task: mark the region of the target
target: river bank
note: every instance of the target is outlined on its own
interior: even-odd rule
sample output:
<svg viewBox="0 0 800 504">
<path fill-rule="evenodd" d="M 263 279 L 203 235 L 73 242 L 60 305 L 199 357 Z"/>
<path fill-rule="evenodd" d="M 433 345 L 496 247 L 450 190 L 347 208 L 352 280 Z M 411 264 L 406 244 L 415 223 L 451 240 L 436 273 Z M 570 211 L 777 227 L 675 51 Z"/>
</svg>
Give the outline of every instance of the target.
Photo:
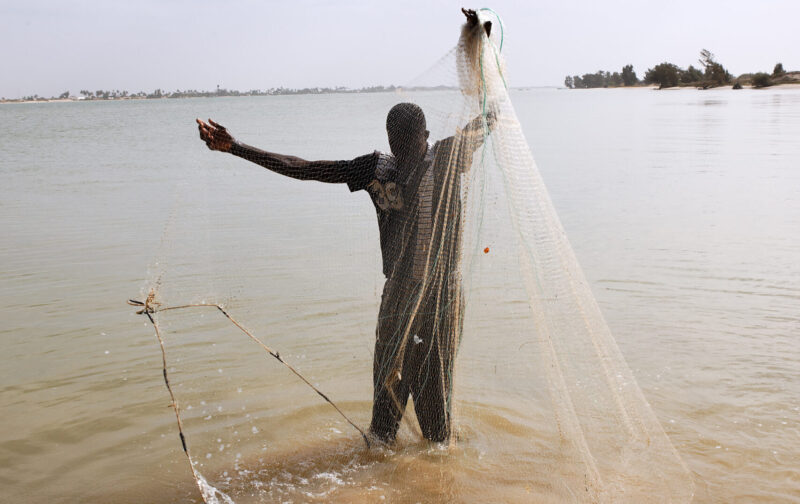
<svg viewBox="0 0 800 504">
<path fill-rule="evenodd" d="M 0 100 L 0 104 L 62 103 L 87 102 L 136 101 L 159 100 L 175 100 L 193 98 L 221 98 L 217 96 L 186 96 L 178 97 L 164 96 L 157 98 L 131 96 L 127 97 L 103 99 L 61 98 L 27 100 L 23 99 L 8 99 Z M 704 89 L 692 86 L 678 86 L 660 89 L 658 86 L 649 84 L 641 84 L 632 86 L 611 86 L 601 89 L 626 89 L 674 90 L 695 90 L 699 91 L 722 90 L 739 90 L 730 85 Z M 741 90 L 754 90 L 758 91 L 777 88 L 786 89 L 800 89 L 800 79 L 798 82 L 782 83 L 760 88 L 748 85 L 742 86 Z M 242 95 L 228 95 L 226 98 L 240 98 L 256 96 L 287 96 L 283 94 L 259 95 Z M 332 91 L 328 93 L 294 93 L 291 95 L 332 95 L 341 93 Z M 521 87 L 517 90 L 525 91 L 533 89 L 548 89 L 548 87 Z M 387 90 L 382 93 L 394 93 L 396 90 Z M 553 87 L 557 89 L 569 89 L 561 87 Z M 598 88 L 579 88 L 583 89 L 600 89 Z"/>
</svg>

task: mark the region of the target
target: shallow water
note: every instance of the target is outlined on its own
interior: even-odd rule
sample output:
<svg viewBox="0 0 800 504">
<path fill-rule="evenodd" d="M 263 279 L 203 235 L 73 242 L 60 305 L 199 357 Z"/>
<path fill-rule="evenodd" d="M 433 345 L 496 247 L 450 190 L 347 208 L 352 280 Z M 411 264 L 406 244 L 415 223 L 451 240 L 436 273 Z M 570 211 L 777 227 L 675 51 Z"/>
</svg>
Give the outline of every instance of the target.
<svg viewBox="0 0 800 504">
<path fill-rule="evenodd" d="M 194 116 L 217 118 L 245 142 L 310 158 L 347 158 L 387 147 L 382 124 L 395 94 L 4 105 L 0 109 L 0 230 L 0 313 L 2 317 L 0 479 L 11 502 L 107 502 L 200 501 L 179 441 L 161 376 L 160 350 L 149 325 L 126 304 L 156 272 L 190 270 L 190 262 L 215 263 L 204 251 L 237 260 L 208 272 L 247 324 L 323 387 L 336 377 L 332 398 L 362 426 L 369 420 L 371 352 L 381 282 L 375 218 L 368 198 L 340 187 L 290 181 L 208 150 L 195 138 Z M 697 502 L 800 502 L 800 222 L 800 90 L 779 88 L 759 91 L 519 90 L 511 96 L 551 196 L 604 314 L 641 388 L 694 478 Z M 557 475 L 535 473 L 551 451 L 535 424 L 464 399 L 459 441 L 450 451 L 417 440 L 410 429 L 396 448 L 365 451 L 357 434 L 327 405 L 211 313 L 163 318 L 190 442 L 200 472 L 222 490 L 236 489 L 237 500 L 374 502 L 382 496 L 394 502 L 561 501 Z M 487 449 L 487 438 L 531 443 L 512 457 Z M 222 234 L 186 235 L 192 217 L 224 225 Z M 169 248 L 185 244 L 196 253 L 185 263 L 153 266 L 158 259 L 182 257 Z M 509 310 L 496 314 L 496 325 L 514 322 Z M 227 236 L 247 236 L 246 242 L 222 246 Z M 286 268 L 299 258 L 308 264 L 302 271 Z M 317 272 L 327 270 L 329 282 L 319 284 Z"/>
</svg>

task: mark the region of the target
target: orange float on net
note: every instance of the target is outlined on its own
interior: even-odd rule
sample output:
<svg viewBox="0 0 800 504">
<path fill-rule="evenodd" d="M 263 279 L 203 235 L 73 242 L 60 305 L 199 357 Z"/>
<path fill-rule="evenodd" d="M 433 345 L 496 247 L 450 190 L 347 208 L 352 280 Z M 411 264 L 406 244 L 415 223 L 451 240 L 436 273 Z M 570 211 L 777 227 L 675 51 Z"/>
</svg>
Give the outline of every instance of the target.
<svg viewBox="0 0 800 504">
<path fill-rule="evenodd" d="M 488 254 L 490 250 L 489 247 L 485 247 L 487 248 L 484 248 L 483 252 L 486 254 Z"/>
</svg>

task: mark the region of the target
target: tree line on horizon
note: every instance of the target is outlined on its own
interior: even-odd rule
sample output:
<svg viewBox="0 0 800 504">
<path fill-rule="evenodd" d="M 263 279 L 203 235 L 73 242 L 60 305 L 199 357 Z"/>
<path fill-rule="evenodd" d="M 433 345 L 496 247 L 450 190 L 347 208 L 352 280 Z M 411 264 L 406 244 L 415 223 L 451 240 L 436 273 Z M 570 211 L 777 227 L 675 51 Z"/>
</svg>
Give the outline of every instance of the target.
<svg viewBox="0 0 800 504">
<path fill-rule="evenodd" d="M 177 98 L 206 97 L 241 96 L 260 96 L 283 95 L 316 94 L 343 93 L 368 93 L 392 91 L 398 88 L 394 85 L 386 86 L 378 85 L 353 89 L 342 86 L 334 87 L 296 88 L 272 88 L 264 90 L 255 89 L 247 91 L 230 90 L 217 86 L 215 91 L 182 90 L 166 91 L 159 88 L 150 93 L 142 91 L 134 93 L 123 90 L 79 90 L 80 100 L 146 99 Z M 75 98 L 68 90 L 55 97 L 48 98 L 37 95 L 25 96 L 18 100 L 9 101 L 42 101 L 59 99 L 63 100 Z"/>
<path fill-rule="evenodd" d="M 769 86 L 780 82 L 787 73 L 780 62 L 776 64 L 772 74 L 761 72 L 740 75 L 736 80 L 723 65 L 716 60 L 714 54 L 705 48 L 700 52 L 699 69 L 690 64 L 686 70 L 670 62 L 661 63 L 647 70 L 642 80 L 638 78 L 631 64 L 625 65 L 620 72 L 599 71 L 593 74 L 566 76 L 564 83 L 567 88 L 574 89 L 620 87 L 643 85 L 658 85 L 660 89 L 679 86 L 689 86 L 705 89 L 727 85 L 733 83 L 734 89 L 741 89 L 742 84 L 749 84 L 757 88 Z"/>
</svg>

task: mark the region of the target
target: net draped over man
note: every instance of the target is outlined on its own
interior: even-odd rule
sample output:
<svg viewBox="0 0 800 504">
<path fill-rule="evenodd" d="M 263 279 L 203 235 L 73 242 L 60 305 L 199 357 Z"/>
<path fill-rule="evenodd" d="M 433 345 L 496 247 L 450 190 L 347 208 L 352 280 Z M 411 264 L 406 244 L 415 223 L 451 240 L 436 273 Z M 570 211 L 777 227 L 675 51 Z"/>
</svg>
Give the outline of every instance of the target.
<svg viewBox="0 0 800 504">
<path fill-rule="evenodd" d="M 223 126 L 213 121 L 197 121 L 201 138 L 211 150 L 226 152 L 253 162 L 277 173 L 297 179 L 346 184 L 351 192 L 364 190 L 369 193 L 377 214 L 385 282 L 377 324 L 373 368 L 373 403 L 370 433 L 383 442 L 394 441 L 409 395 L 413 400 L 420 428 L 425 439 L 438 442 L 447 441 L 451 435 L 451 410 L 454 361 L 461 334 L 463 318 L 463 298 L 460 273 L 462 200 L 461 177 L 472 165 L 472 154 L 479 148 L 494 120 L 494 114 L 478 116 L 451 136 L 430 144 L 425 115 L 420 107 L 412 103 L 399 103 L 388 112 L 386 126 L 391 153 L 375 152 L 351 160 L 333 161 L 309 161 L 296 157 L 264 151 L 235 140 Z M 491 25 L 488 21 L 480 28 L 474 11 L 466 11 L 468 28 L 490 35 Z"/>
</svg>

